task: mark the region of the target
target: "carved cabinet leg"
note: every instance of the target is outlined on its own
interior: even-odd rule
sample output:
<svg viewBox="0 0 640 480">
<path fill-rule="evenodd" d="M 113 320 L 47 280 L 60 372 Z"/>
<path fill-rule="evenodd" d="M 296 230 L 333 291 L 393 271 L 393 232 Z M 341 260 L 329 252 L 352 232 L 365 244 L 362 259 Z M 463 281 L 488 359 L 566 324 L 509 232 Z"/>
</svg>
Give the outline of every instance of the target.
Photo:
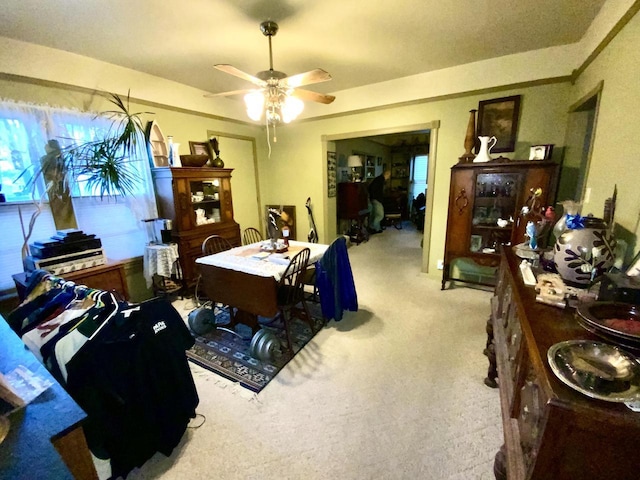
<svg viewBox="0 0 640 480">
<path fill-rule="evenodd" d="M 506 448 L 504 444 L 496 454 L 494 460 L 494 475 L 496 480 L 507 480 L 506 457 Z"/>
<path fill-rule="evenodd" d="M 494 338 L 493 333 L 493 327 L 491 319 L 490 317 L 486 324 L 487 340 L 483 353 L 488 357 L 489 365 L 487 375 L 484 381 L 485 385 L 496 389 L 498 385 L 496 379 L 498 375 L 497 368 L 495 349 L 493 342 Z"/>
</svg>

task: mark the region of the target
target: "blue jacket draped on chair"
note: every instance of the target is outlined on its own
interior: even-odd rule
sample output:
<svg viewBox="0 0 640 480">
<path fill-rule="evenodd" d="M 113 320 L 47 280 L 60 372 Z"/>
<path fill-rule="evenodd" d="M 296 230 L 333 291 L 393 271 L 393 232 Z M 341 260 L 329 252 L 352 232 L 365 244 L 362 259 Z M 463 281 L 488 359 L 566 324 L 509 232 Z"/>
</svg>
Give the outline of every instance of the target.
<svg viewBox="0 0 640 480">
<path fill-rule="evenodd" d="M 316 285 L 318 289 L 323 317 L 328 320 L 333 319 L 340 321 L 345 310 L 354 311 L 358 310 L 357 296 L 351 267 L 348 256 L 345 238 L 341 236 L 331 243 L 321 259 L 316 262 Z"/>
</svg>

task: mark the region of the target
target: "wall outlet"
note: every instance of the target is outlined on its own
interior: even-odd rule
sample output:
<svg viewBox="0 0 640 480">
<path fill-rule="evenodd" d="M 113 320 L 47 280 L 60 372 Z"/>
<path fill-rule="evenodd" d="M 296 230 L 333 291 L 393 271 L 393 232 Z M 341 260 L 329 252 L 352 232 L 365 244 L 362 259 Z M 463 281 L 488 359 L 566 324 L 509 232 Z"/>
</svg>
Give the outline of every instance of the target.
<svg viewBox="0 0 640 480">
<path fill-rule="evenodd" d="M 439 259 L 437 262 L 437 269 L 439 270 L 443 270 L 444 266 L 444 263 L 442 259 Z"/>
</svg>

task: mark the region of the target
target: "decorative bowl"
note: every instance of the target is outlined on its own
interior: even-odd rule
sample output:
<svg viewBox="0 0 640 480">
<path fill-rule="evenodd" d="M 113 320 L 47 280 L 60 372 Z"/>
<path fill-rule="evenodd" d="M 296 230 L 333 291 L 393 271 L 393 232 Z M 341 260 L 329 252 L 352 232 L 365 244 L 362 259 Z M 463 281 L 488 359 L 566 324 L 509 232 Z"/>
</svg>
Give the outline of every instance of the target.
<svg viewBox="0 0 640 480">
<path fill-rule="evenodd" d="M 634 401 L 640 399 L 640 364 L 635 356 L 618 347 L 605 343 L 586 340 L 571 340 L 554 344 L 548 351 L 548 361 L 555 375 L 564 383 L 570 387 L 590 397 L 612 402 Z"/>
<path fill-rule="evenodd" d="M 202 167 L 206 164 L 209 159 L 209 156 L 204 154 L 191 154 L 189 155 L 180 155 L 180 160 L 183 167 Z"/>
<path fill-rule="evenodd" d="M 577 307 L 577 313 L 584 326 L 585 323 L 600 333 L 608 334 L 609 338 L 633 340 L 636 344 L 636 348 L 640 347 L 640 306 L 619 302 L 599 301 L 580 305 Z"/>
</svg>

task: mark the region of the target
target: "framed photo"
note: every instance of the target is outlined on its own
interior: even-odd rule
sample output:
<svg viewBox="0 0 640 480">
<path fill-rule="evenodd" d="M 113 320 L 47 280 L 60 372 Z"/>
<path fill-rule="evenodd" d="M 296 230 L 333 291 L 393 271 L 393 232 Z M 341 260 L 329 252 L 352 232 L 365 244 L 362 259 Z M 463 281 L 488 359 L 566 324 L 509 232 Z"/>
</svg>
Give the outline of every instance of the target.
<svg viewBox="0 0 640 480">
<path fill-rule="evenodd" d="M 517 95 L 515 96 L 505 97 L 489 100 L 479 102 L 477 136 L 495 136 L 497 140 L 496 145 L 491 149 L 492 153 L 507 152 L 513 152 L 515 148 L 521 96 Z M 479 152 L 479 142 L 476 145 L 476 152 Z"/>
<path fill-rule="evenodd" d="M 210 161 L 214 161 L 209 150 L 208 142 L 201 142 L 189 141 L 189 147 L 191 155 L 207 155 Z"/>
<path fill-rule="evenodd" d="M 336 152 L 327 152 L 327 173 L 328 197 L 336 197 L 337 173 L 337 159 Z"/>
<path fill-rule="evenodd" d="M 553 144 L 547 144 L 545 145 L 534 145 L 530 147 L 530 151 L 529 160 L 546 160 L 551 158 L 553 148 Z"/>
<path fill-rule="evenodd" d="M 477 252 L 481 250 L 482 246 L 482 236 L 480 235 L 471 235 L 470 240 L 470 251 L 473 252 Z"/>
</svg>

